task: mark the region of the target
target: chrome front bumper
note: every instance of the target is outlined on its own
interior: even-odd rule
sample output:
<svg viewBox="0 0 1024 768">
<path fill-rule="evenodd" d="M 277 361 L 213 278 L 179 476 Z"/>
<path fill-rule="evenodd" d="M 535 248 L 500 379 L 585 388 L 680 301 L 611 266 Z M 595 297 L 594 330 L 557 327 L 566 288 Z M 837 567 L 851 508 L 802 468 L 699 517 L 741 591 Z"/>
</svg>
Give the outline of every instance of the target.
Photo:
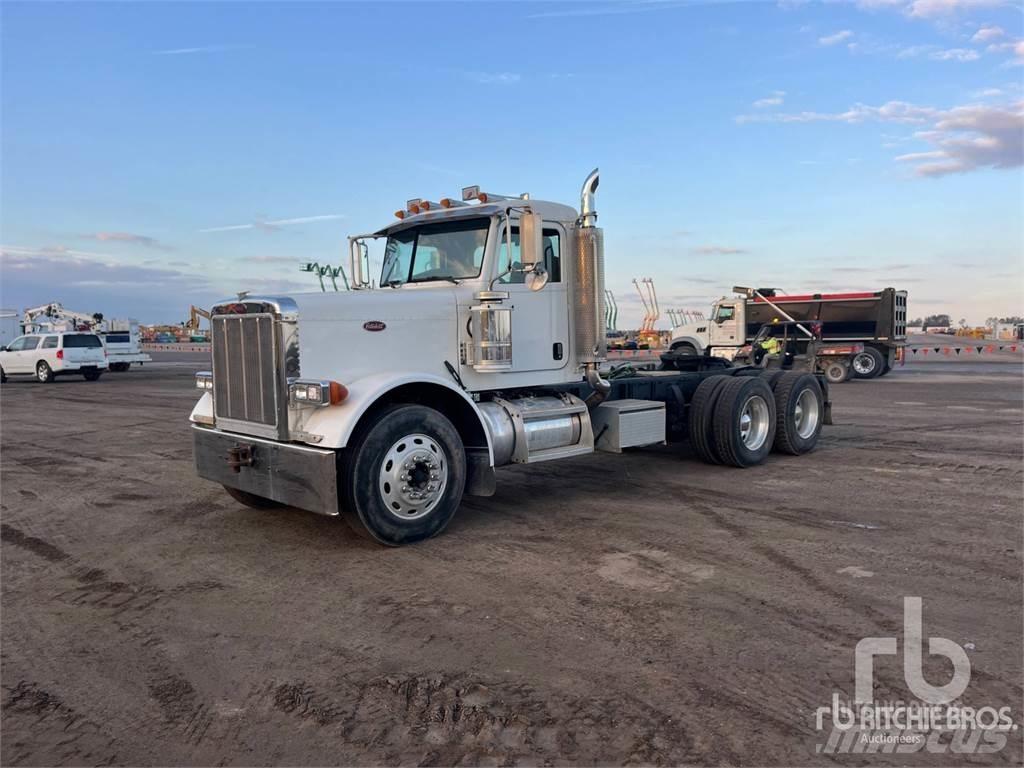
<svg viewBox="0 0 1024 768">
<path fill-rule="evenodd" d="M 338 497 L 336 455 L 334 451 L 224 432 L 214 429 L 193 425 L 194 460 L 198 475 L 206 479 L 291 506 L 327 515 L 338 515 Z"/>
</svg>

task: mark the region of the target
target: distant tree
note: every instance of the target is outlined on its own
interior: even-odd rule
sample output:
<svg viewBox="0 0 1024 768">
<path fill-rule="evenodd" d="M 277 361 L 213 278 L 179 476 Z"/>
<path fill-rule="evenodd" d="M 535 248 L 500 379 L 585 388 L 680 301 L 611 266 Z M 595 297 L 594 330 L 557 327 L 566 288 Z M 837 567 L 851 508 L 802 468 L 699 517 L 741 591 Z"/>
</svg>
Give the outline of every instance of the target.
<svg viewBox="0 0 1024 768">
<path fill-rule="evenodd" d="M 949 327 L 951 324 L 951 319 L 949 314 L 936 314 L 927 316 L 923 320 L 923 325 L 927 327 Z"/>
<path fill-rule="evenodd" d="M 992 329 L 1000 322 L 999 318 L 995 317 L 990 317 L 986 319 L 985 324 L 986 327 Z"/>
<path fill-rule="evenodd" d="M 1017 316 L 1011 316 L 1009 317 L 1003 317 L 998 319 L 998 323 L 1009 324 L 1017 324 L 1024 323 L 1024 318 Z"/>
<path fill-rule="evenodd" d="M 967 328 L 967 323 L 965 318 L 961 318 L 958 322 L 958 326 L 961 328 Z"/>
<path fill-rule="evenodd" d="M 912 320 L 908 322 L 908 326 L 915 327 L 922 327 L 924 324 L 924 320 L 920 318 Z"/>
</svg>

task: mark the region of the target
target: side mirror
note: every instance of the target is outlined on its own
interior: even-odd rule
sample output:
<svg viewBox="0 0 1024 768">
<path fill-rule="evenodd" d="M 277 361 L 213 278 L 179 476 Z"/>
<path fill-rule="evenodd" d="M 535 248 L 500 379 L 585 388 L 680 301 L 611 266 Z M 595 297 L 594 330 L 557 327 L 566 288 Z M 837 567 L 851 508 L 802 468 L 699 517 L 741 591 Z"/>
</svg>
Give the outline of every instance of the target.
<svg viewBox="0 0 1024 768">
<path fill-rule="evenodd" d="M 526 272 L 524 280 L 529 290 L 532 292 L 540 291 L 547 285 L 550 276 L 548 271 L 542 263 L 535 263 L 532 269 Z"/>
<path fill-rule="evenodd" d="M 543 262 L 542 229 L 543 225 L 541 215 L 530 211 L 525 211 L 521 214 L 519 222 L 520 244 L 520 262 L 525 265 L 535 266 Z"/>
</svg>

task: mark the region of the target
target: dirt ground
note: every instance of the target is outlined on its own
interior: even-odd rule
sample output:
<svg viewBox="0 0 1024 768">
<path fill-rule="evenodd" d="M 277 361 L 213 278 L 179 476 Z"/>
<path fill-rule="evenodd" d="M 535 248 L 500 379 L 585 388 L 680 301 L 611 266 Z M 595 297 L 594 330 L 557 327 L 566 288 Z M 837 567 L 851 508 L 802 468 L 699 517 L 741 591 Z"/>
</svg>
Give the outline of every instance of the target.
<svg viewBox="0 0 1024 768">
<path fill-rule="evenodd" d="M 164 355 L 163 362 L 91 383 L 68 378 L 49 385 L 14 380 L 2 388 L 2 761 L 4 765 L 125 764 L 736 764 L 749 765 L 906 764 L 1021 764 L 1021 730 L 991 755 L 829 755 L 816 752 L 815 708 L 853 694 L 853 648 L 862 637 L 902 636 L 903 596 L 923 597 L 925 637 L 942 636 L 967 647 L 973 671 L 964 704 L 1011 707 L 1019 724 L 1022 710 L 1022 370 L 1019 356 L 915 362 L 883 379 L 833 387 L 835 426 L 827 428 L 817 453 L 799 458 L 777 456 L 749 471 L 705 466 L 677 446 L 501 470 L 497 497 L 467 500 L 444 535 L 400 550 L 376 547 L 350 533 L 343 522 L 293 510 L 258 512 L 238 506 L 219 488 L 194 477 L 187 414 L 194 400 L 191 359 Z M 908 698 L 901 661 L 880 656 L 875 669 L 876 699 Z M 950 666 L 935 656 L 924 667 L 936 686 L 949 680 Z"/>
</svg>

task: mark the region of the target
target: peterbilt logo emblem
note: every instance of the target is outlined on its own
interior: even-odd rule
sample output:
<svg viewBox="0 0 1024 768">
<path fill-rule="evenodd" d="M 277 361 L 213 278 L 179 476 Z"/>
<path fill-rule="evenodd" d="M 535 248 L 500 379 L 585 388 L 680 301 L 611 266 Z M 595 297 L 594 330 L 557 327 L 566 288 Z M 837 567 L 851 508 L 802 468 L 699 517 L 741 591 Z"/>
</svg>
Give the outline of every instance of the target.
<svg viewBox="0 0 1024 768">
<path fill-rule="evenodd" d="M 374 332 L 382 331 L 386 328 L 386 324 L 382 321 L 368 321 L 363 324 L 364 330 Z"/>
</svg>

